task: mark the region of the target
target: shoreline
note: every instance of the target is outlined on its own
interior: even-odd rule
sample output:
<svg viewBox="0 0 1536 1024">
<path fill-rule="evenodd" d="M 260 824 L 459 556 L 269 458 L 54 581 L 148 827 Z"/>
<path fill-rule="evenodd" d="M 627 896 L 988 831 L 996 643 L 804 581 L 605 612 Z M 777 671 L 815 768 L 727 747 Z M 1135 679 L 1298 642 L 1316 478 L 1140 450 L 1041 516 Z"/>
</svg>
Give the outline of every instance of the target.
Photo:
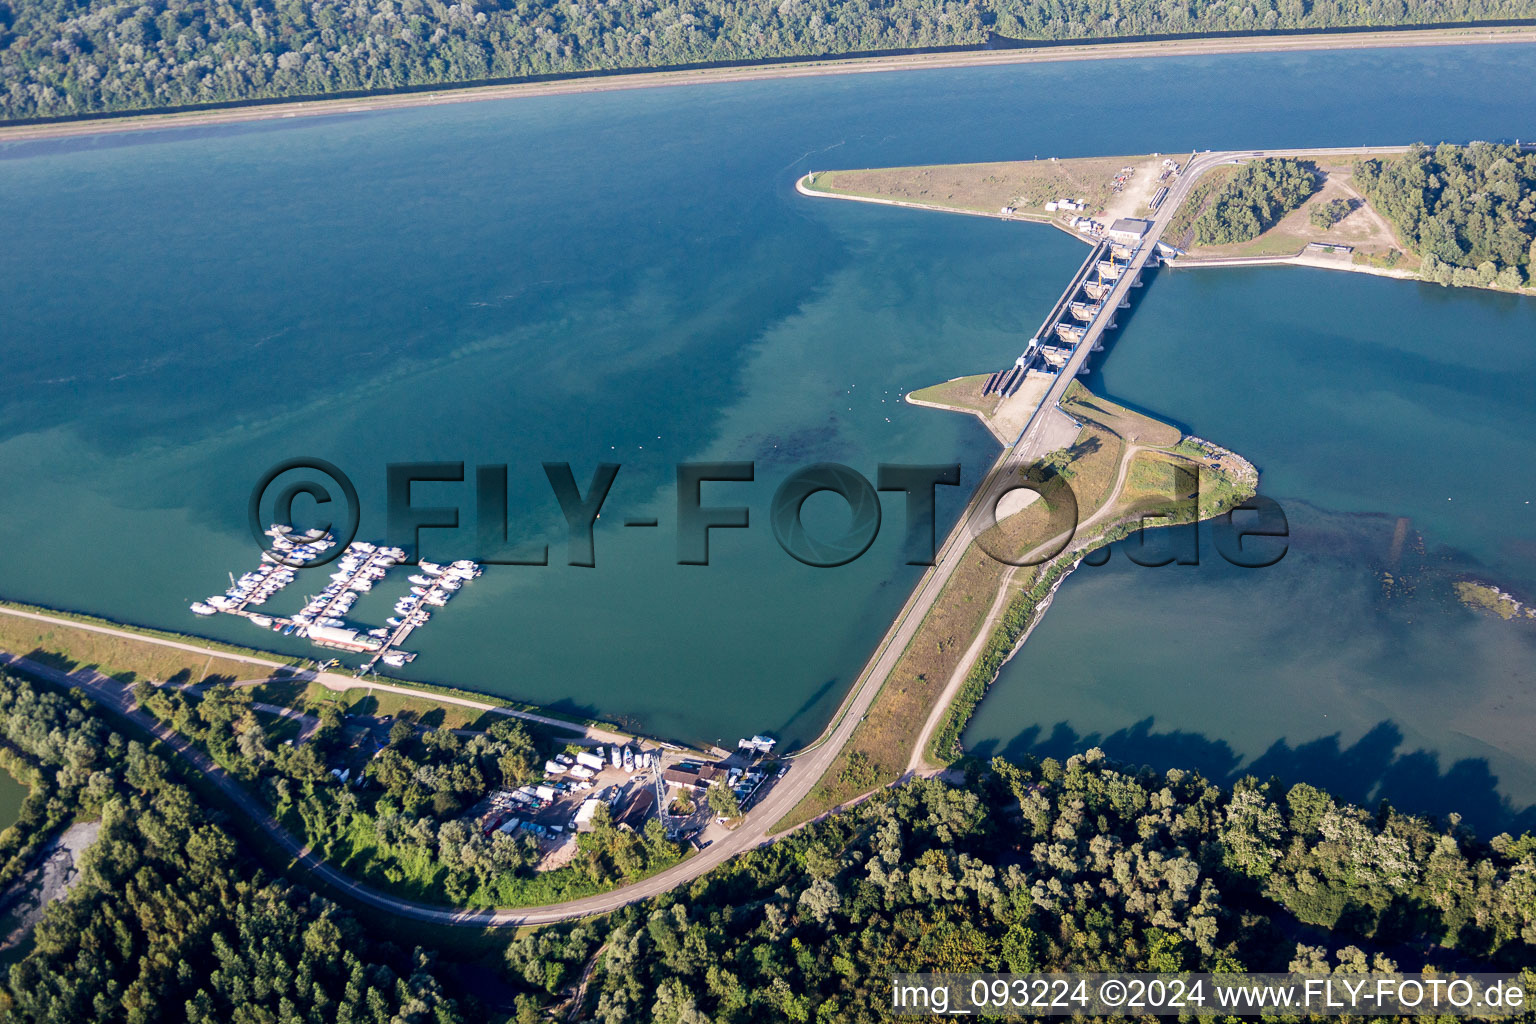
<svg viewBox="0 0 1536 1024">
<path fill-rule="evenodd" d="M 1295 253 L 1263 256 L 1234 256 L 1202 257 L 1185 255 L 1163 260 L 1159 269 L 1173 270 L 1238 268 L 1268 266 L 1292 266 L 1364 274 L 1397 280 L 1433 284 L 1439 283 L 1410 270 L 1375 266 L 1319 256 L 1309 256 L 1303 250 Z M 947 214 L 954 214 L 1053 227 L 1073 238 L 1091 246 L 1091 239 L 1069 228 L 1054 218 L 1024 213 L 1003 214 L 936 204 L 843 193 L 821 191 L 808 183 L 811 178 L 823 171 L 813 171 L 799 177 L 794 184 L 796 192 L 809 198 L 841 200 Z M 911 404 L 976 415 L 986 423 L 986 417 L 972 410 L 906 398 Z M 1528 297 L 1536 295 L 1536 288 L 1508 289 L 1478 286 L 1477 290 Z M 1293 154 L 1304 157 L 1325 152 L 1298 150 Z M 1009 439 L 999 437 L 1006 444 Z"/>
<path fill-rule="evenodd" d="M 1044 618 L 1060 588 L 1091 553 L 1119 542 L 1137 529 L 1160 529 L 1190 523 L 1169 521 L 1149 525 L 1142 519 L 1122 517 L 1112 522 L 1073 551 L 1053 561 L 1061 568 L 1042 596 L 1030 601 L 1028 589 L 1007 597 L 1013 576 L 1006 577 L 999 591 L 993 616 L 989 616 L 990 627 L 984 625 L 938 701 L 908 765 L 909 772 L 952 766 L 967 756 L 959 738 L 1009 663 L 1021 652 L 1029 638 Z M 1019 602 L 1031 602 L 1018 634 L 979 689 L 970 707 L 962 707 L 967 683 L 988 646 L 1007 634 L 1007 612 Z M 1218 454 L 1222 460 L 1231 459 L 1243 483 L 1256 494 L 1259 471 L 1249 459 L 1228 448 L 1186 433 L 1177 444 L 1192 441 L 1204 446 L 1209 454 Z M 952 722 L 958 755 L 952 758 L 934 747 L 940 735 L 950 730 Z M 1192 523 L 1207 522 L 1231 511 L 1230 507 L 1214 510 L 1203 517 L 1197 507 Z M 1147 448 L 1133 445 L 1128 458 Z"/>
<path fill-rule="evenodd" d="M 333 672 L 320 672 L 304 666 L 315 659 L 296 656 L 285 660 L 282 654 L 184 634 L 177 634 L 74 612 L 66 612 L 0 599 L 0 614 L 66 628 L 80 629 L 130 640 L 252 665 L 255 669 L 268 670 L 269 679 L 316 683 L 339 695 L 354 689 L 367 689 L 427 700 L 525 720 L 549 728 L 606 742 L 649 740 L 665 749 L 695 749 L 683 744 L 633 732 L 615 724 L 595 719 L 577 720 L 541 706 L 507 700 L 495 695 L 423 682 L 382 677 L 366 679 Z M 0 655 L 0 668 L 6 663 Z"/>
<path fill-rule="evenodd" d="M 1413 271 L 1306 256 L 1299 253 L 1287 256 L 1224 257 L 1205 259 L 1191 259 L 1184 257 L 1165 262 L 1162 268 L 1170 270 L 1207 269 L 1223 269 L 1264 266 L 1295 266 L 1307 268 L 1358 273 L 1443 287 L 1452 287 L 1525 297 L 1536 295 L 1536 288 L 1509 289 L 1489 286 L 1442 285 Z"/>
<path fill-rule="evenodd" d="M 914 406 L 973 416 L 981 421 L 982 425 L 1005 447 L 1009 444 L 1010 439 L 999 432 L 994 425 L 991 416 L 978 410 L 912 398 L 910 394 L 902 396 L 902 400 Z"/>
<path fill-rule="evenodd" d="M 891 56 L 846 56 L 792 63 L 744 65 L 685 70 L 616 71 L 547 81 L 527 81 L 493 85 L 447 84 L 409 93 L 385 93 L 337 98 L 301 97 L 285 100 L 253 100 L 243 105 L 184 108 L 154 112 L 106 114 L 70 121 L 24 122 L 0 126 L 0 143 L 18 142 L 196 126 L 228 125 L 289 118 L 329 116 L 477 101 L 717 83 L 745 82 L 892 71 L 1004 66 L 1075 61 L 1213 55 L 1536 42 L 1536 26 L 1421 28 L 1122 42 L 1110 40 L 1026 46 L 1000 50 L 971 50 Z"/>
<path fill-rule="evenodd" d="M 1163 267 L 1170 270 L 1235 268 L 1265 266 L 1293 266 L 1367 274 L 1380 277 L 1434 284 L 1413 271 L 1367 265 L 1315 257 L 1308 257 L 1300 253 L 1294 255 L 1238 257 L 1225 257 L 1206 259 L 1183 257 L 1163 263 Z"/>
<path fill-rule="evenodd" d="M 1002 221 L 1050 226 L 1091 247 L 1094 242 L 1050 217 L 1025 213 L 1003 214 L 934 204 L 841 193 L 827 192 L 816 189 L 809 183 L 809 179 L 822 171 L 811 171 L 796 180 L 795 189 L 798 194 L 808 197 L 841 200 L 947 214 L 958 214 Z"/>
</svg>

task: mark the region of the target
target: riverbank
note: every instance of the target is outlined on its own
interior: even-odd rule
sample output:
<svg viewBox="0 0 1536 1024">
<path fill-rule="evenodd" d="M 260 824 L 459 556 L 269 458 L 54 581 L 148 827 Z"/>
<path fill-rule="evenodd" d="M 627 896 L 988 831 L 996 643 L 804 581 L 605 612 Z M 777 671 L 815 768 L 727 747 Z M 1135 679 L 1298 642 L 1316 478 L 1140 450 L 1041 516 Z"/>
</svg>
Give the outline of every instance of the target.
<svg viewBox="0 0 1536 1024">
<path fill-rule="evenodd" d="M 1401 280 L 1424 280 L 1420 275 L 1411 270 L 1376 266 L 1353 262 L 1348 259 L 1331 258 L 1325 255 L 1310 255 L 1305 250 L 1288 255 L 1239 257 L 1199 258 L 1181 257 L 1165 264 L 1166 268 L 1178 270 L 1270 266 L 1297 266 L 1364 274 Z"/>
<path fill-rule="evenodd" d="M 1003 49 L 869 57 L 843 57 L 784 64 L 616 73 L 550 81 L 484 85 L 449 85 L 427 91 L 330 98 L 320 97 L 207 109 L 199 108 L 112 116 L 53 123 L 22 123 L 0 126 L 0 143 L 193 126 L 229 125 L 278 119 L 336 116 L 465 102 L 703 84 L 740 82 L 893 71 L 1206 55 L 1513 43 L 1536 41 L 1536 27 L 1507 26 L 1412 29 L 1130 42 L 1092 42 Z"/>
<path fill-rule="evenodd" d="M 0 601 L 0 648 L 64 672 L 72 672 L 85 665 L 126 684 L 141 680 L 202 685 L 279 681 L 313 684 L 346 699 L 360 691 L 397 695 L 391 708 L 425 714 L 448 707 L 473 709 L 479 716 L 503 715 L 586 736 L 597 742 L 627 742 L 638 737 L 635 733 L 595 719 L 582 719 L 532 705 L 496 701 L 484 695 L 428 683 L 394 680 L 362 679 L 339 673 L 314 670 L 312 661 L 193 637 L 111 622 L 89 616 Z M 674 748 L 682 746 L 647 736 Z"/>
<path fill-rule="evenodd" d="M 1006 397 L 995 392 L 987 396 L 982 393 L 991 374 L 984 373 L 965 376 L 909 393 L 902 398 L 907 404 L 972 415 L 1006 448 L 1018 441 L 1050 389 L 1050 382 L 1046 377 L 1028 376 Z M 1052 433 L 1066 443 L 1076 434 L 1075 424 L 1060 416 L 1053 425 Z"/>
<path fill-rule="evenodd" d="M 1000 220 L 1033 223 L 1052 226 L 1085 243 L 1089 241 L 1052 216 L 1017 208 L 1006 210 L 1000 205 L 993 207 L 969 206 L 886 197 L 850 191 L 831 191 L 817 187 L 818 182 L 825 183 L 829 176 L 851 172 L 812 171 L 796 180 L 795 189 L 801 195 L 813 198 L 833 199 L 942 213 L 982 217 Z M 1070 164 L 1075 161 L 1059 161 L 1063 164 Z"/>
<path fill-rule="evenodd" d="M 1111 513 L 1098 534 L 1035 576 L 1033 586 L 1014 597 L 1004 610 L 987 621 L 990 632 L 978 636 L 974 653 L 962 664 L 934 708 L 908 768 L 915 772 L 952 764 L 963 755 L 959 739 L 977 706 L 1010 660 L 1017 655 L 1048 610 L 1060 586 L 1087 556 L 1140 530 L 1202 522 L 1224 514 L 1257 492 L 1258 469 L 1234 452 L 1201 439 L 1183 438 L 1176 447 L 1197 448 L 1190 464 L 1202 468 L 1220 469 L 1222 493 L 1194 508 L 1177 499 L 1154 511 L 1134 504 Z M 1202 473 L 1199 496 L 1205 500 L 1207 479 Z"/>
</svg>

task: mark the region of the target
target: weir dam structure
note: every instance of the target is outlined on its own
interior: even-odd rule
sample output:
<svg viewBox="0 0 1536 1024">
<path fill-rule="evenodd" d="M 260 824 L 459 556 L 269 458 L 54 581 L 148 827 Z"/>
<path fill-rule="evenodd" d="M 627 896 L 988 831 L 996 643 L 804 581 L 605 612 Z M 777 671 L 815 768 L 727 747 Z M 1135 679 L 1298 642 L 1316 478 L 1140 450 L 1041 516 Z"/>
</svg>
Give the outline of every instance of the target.
<svg viewBox="0 0 1536 1024">
<path fill-rule="evenodd" d="M 1072 377 L 1087 372 L 1087 356 L 1103 349 L 1102 340 L 1104 332 L 1117 326 L 1116 311 L 1127 308 L 1130 288 L 1141 286 L 1141 272 L 1155 256 L 1157 244 L 1150 231 L 1138 242 L 1123 242 L 1100 238 L 1092 240 L 1092 249 L 1013 365 L 993 374 L 984 385 L 983 395 L 997 394 L 1006 399 L 1018 391 L 1029 374 Z"/>
</svg>

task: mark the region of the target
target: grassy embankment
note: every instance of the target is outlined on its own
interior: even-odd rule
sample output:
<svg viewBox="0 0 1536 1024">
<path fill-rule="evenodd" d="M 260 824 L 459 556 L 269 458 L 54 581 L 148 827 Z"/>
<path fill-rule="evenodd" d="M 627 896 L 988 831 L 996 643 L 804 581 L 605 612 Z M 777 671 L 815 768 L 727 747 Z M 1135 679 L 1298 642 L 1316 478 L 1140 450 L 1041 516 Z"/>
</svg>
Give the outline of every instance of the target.
<svg viewBox="0 0 1536 1024">
<path fill-rule="evenodd" d="M 502 716 L 472 707 L 390 692 L 382 692 L 365 684 L 343 691 L 335 691 L 317 682 L 301 680 L 275 680 L 253 687 L 253 697 L 257 701 L 303 711 L 325 704 L 333 704 L 346 715 L 396 716 L 403 712 L 415 714 L 422 725 L 431 727 L 466 728 L 481 729 Z"/>
<path fill-rule="evenodd" d="M 970 412 L 983 417 L 991 415 L 1000 404 L 1001 396 L 996 393 L 985 395 L 981 393 L 989 375 L 975 375 L 961 377 L 939 384 L 913 391 L 907 397 L 912 401 L 946 407 L 958 411 Z"/>
<path fill-rule="evenodd" d="M 849 170 L 817 171 L 808 188 L 827 194 L 913 204 L 940 210 L 999 216 L 1002 207 L 1013 206 L 1016 218 L 1063 222 L 1077 213 L 1047 213 L 1044 204 L 1061 198 L 1074 199 L 1086 205 L 1080 215 L 1131 216 L 1145 210 L 1144 196 L 1161 162 L 1162 156 L 1140 155 Z M 1136 169 L 1125 192 L 1114 192 L 1114 176 L 1127 165 Z"/>
<path fill-rule="evenodd" d="M 973 542 L 840 756 L 808 797 L 774 827 L 788 828 L 899 777 L 905 769 L 931 710 L 987 622 L 1000 588 L 1009 588 L 1006 603 L 926 755 L 938 765 L 955 760 L 957 738 L 980 698 L 1058 580 L 1086 552 L 1125 536 L 1148 515 L 1164 515 L 1170 522 L 1189 521 L 1192 495 L 1173 492 L 1175 466 L 1199 473 L 1199 519 L 1218 515 L 1252 493 L 1255 481 L 1249 464 L 1219 451 L 1213 457 L 1169 425 L 1119 407 L 1074 384 L 1062 406 L 1084 426 L 1071 448 L 1050 458 L 1077 501 L 1076 520 L 1081 523 L 1107 507 L 1110 512 L 1047 564 L 1012 570 Z M 1061 533 L 1074 515 L 1064 496 L 1047 485 L 1046 496 L 995 526 L 983 539 L 990 550 L 1028 552 Z M 1120 468 L 1131 445 L 1138 447 L 1119 486 Z"/>
<path fill-rule="evenodd" d="M 110 621 L 77 613 L 59 611 L 12 602 L 0 602 L 5 607 L 42 614 L 87 626 L 104 627 L 135 636 L 109 634 L 63 624 L 0 614 L 0 648 L 65 672 L 88 667 L 128 684 L 141 680 L 214 685 L 291 673 L 313 665 L 313 660 Z M 381 692 L 363 683 L 342 693 L 313 682 L 287 681 L 257 687 L 258 700 L 302 710 L 320 701 L 336 701 L 349 713 L 390 714 L 411 710 L 427 725 L 449 724 L 453 728 L 478 727 L 498 717 L 484 710 L 435 699 L 434 694 L 525 711 L 576 724 L 612 728 L 611 724 L 487 695 L 434 684 L 390 678 L 386 683 L 418 692 L 412 695 Z M 281 666 L 272 668 L 224 658 L 220 654 L 257 658 Z M 185 644 L 200 648 L 196 653 L 168 646 L 164 642 Z"/>
</svg>

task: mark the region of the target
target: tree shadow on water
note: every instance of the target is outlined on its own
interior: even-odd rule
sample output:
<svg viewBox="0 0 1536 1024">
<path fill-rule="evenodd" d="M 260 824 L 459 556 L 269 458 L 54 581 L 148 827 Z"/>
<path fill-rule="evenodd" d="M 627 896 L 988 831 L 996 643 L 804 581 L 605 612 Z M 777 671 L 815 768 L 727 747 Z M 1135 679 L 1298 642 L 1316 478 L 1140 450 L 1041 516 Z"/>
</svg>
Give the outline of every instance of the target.
<svg viewBox="0 0 1536 1024">
<path fill-rule="evenodd" d="M 1518 808 L 1498 792 L 1498 779 L 1484 758 L 1459 759 L 1442 772 L 1439 758 L 1426 750 L 1398 751 L 1405 737 L 1396 724 L 1384 720 L 1346 747 L 1337 734 L 1294 745 L 1280 738 L 1250 763 L 1224 741 L 1185 731 L 1154 732 L 1155 718 L 1148 717 L 1114 733 L 1079 733 L 1066 722 L 1058 722 L 1047 732 L 1043 726 L 1029 727 L 1002 745 L 991 739 L 977 743 L 969 752 L 986 759 L 997 755 L 1013 761 L 1028 756 L 1061 760 L 1096 746 L 1115 760 L 1131 765 L 1148 765 L 1159 771 L 1175 768 L 1195 770 L 1210 781 L 1229 786 L 1248 774 L 1264 780 L 1273 776 L 1287 786 L 1304 782 L 1325 790 L 1339 799 L 1371 808 L 1382 799 L 1402 811 L 1439 819 L 1454 813 L 1485 838 L 1501 832 L 1536 832 L 1536 805 Z"/>
</svg>

